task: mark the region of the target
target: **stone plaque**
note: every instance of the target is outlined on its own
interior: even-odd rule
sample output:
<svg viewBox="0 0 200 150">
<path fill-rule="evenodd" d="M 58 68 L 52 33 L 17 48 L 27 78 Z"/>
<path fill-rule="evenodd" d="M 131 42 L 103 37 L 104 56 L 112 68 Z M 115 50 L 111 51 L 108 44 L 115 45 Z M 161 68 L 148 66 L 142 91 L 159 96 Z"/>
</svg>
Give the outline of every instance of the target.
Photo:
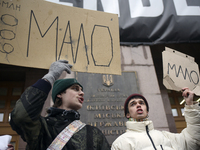
<svg viewBox="0 0 200 150">
<path fill-rule="evenodd" d="M 134 93 L 139 93 L 139 91 L 136 72 L 122 72 L 122 75 L 97 74 L 91 73 L 76 73 L 76 77 L 83 86 L 84 96 L 84 101 L 82 109 L 79 111 L 81 115 L 81 120 L 87 124 L 98 127 L 103 133 L 107 139 L 110 144 L 120 135 L 125 132 L 126 128 L 125 123 L 127 120 L 124 115 L 124 102 L 128 96 Z"/>
</svg>

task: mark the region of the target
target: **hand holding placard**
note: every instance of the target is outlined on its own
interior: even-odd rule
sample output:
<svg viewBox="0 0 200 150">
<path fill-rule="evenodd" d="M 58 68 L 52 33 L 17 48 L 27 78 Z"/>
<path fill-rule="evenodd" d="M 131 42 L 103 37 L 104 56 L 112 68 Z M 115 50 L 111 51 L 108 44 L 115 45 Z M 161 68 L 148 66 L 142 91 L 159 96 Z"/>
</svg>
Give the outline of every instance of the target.
<svg viewBox="0 0 200 150">
<path fill-rule="evenodd" d="M 162 53 L 163 59 L 163 83 L 167 89 L 178 91 L 180 91 L 183 87 L 187 87 L 197 95 L 200 95 L 199 73 L 198 65 L 195 61 L 194 63 L 194 58 L 185 54 L 179 52 L 169 48 L 165 48 L 167 49 Z"/>
</svg>

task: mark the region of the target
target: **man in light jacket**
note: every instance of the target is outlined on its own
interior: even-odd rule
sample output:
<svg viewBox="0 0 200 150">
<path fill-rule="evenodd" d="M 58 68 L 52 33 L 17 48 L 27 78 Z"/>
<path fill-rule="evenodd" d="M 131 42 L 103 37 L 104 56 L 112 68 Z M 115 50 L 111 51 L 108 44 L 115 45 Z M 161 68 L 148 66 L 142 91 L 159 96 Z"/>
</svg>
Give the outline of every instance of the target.
<svg viewBox="0 0 200 150">
<path fill-rule="evenodd" d="M 165 131 L 159 131 L 154 129 L 152 121 L 148 120 L 148 116 L 149 108 L 147 100 L 142 95 L 138 94 L 133 94 L 128 97 L 125 102 L 124 107 L 125 116 L 130 120 L 126 122 L 127 129 L 125 133 L 120 136 L 114 141 L 112 145 L 111 150 L 200 150 L 200 107 L 198 103 L 193 102 L 194 93 L 187 88 L 183 88 L 182 91 L 183 91 L 182 95 L 186 102 L 185 108 L 184 109 L 185 119 L 187 123 L 187 128 L 184 129 L 180 134 L 176 133 L 172 133 Z"/>
</svg>

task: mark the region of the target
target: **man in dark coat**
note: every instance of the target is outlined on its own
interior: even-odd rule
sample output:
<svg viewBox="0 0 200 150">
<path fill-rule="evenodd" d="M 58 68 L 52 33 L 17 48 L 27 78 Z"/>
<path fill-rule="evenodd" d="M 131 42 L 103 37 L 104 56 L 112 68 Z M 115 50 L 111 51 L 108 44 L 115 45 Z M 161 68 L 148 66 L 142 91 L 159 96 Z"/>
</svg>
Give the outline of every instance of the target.
<svg viewBox="0 0 200 150">
<path fill-rule="evenodd" d="M 72 66 L 66 60 L 60 60 L 53 63 L 50 68 L 48 73 L 43 78 L 39 80 L 33 85 L 27 88 L 20 98 L 17 102 L 15 107 L 11 114 L 11 119 L 10 123 L 13 130 L 17 132 L 27 144 L 26 149 L 29 150 L 46 150 L 51 144 L 58 135 L 64 129 L 71 123 L 80 119 L 80 114 L 76 111 L 81 108 L 84 100 L 83 96 L 84 94 L 82 85 L 74 78 L 63 79 L 57 80 L 60 76 L 63 71 L 65 71 L 70 74 Z M 66 144 L 64 144 L 63 150 L 106 150 L 111 149 L 105 137 L 99 129 L 95 127 L 83 124 L 82 128 L 74 133 Z M 41 117 L 41 112 L 44 104 L 53 84 L 52 97 L 54 104 L 48 111 L 48 117 Z M 56 148 L 57 150 L 60 148 Z"/>
</svg>

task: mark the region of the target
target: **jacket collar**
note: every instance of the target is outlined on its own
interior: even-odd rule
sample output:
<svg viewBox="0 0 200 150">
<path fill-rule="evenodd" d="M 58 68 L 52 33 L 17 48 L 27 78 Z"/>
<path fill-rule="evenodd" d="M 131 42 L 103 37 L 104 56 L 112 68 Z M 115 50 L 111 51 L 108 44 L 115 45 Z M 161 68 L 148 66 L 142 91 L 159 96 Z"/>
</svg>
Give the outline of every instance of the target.
<svg viewBox="0 0 200 150">
<path fill-rule="evenodd" d="M 77 111 L 73 110 L 69 110 L 69 111 L 63 109 L 53 108 L 55 107 L 50 107 L 48 111 L 48 117 L 52 117 L 59 116 L 65 119 L 75 120 L 79 120 L 80 119 L 80 115 Z"/>
<path fill-rule="evenodd" d="M 146 131 L 146 126 L 148 126 L 149 130 L 153 130 L 154 129 L 153 122 L 148 120 L 148 121 L 137 122 L 135 121 L 128 121 L 126 122 L 127 130 L 128 132 L 129 130 L 132 131 L 141 132 Z"/>
</svg>

